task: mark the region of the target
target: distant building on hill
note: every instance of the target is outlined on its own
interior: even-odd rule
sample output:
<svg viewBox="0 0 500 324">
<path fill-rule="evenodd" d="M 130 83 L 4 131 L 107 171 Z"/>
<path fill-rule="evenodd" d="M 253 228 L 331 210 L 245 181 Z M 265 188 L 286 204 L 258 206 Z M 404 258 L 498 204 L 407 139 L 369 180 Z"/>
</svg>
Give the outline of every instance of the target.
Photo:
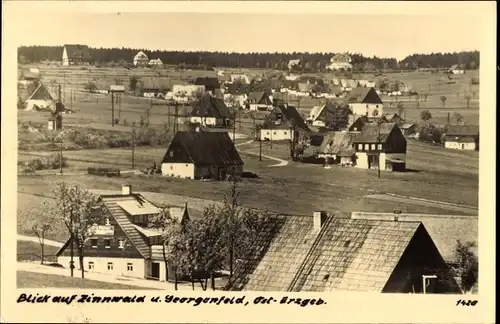
<svg viewBox="0 0 500 324">
<path fill-rule="evenodd" d="M 209 179 L 224 180 L 229 175 L 241 176 L 244 164 L 233 142 L 227 132 L 178 131 L 175 135 L 167 150 L 162 162 L 162 175 L 186 179 Z"/>
<path fill-rule="evenodd" d="M 479 150 L 479 125 L 449 125 L 445 134 L 445 148 L 451 149 L 466 150 Z"/>
<path fill-rule="evenodd" d="M 465 70 L 457 64 L 453 65 L 452 65 L 447 72 L 449 74 L 465 74 Z"/>
<path fill-rule="evenodd" d="M 292 59 L 294 60 L 290 60 L 288 64 L 288 69 L 290 70 L 297 66 L 299 66 L 301 61 L 300 59 Z"/>
<path fill-rule="evenodd" d="M 327 67 L 327 69 L 335 71 L 338 70 L 352 70 L 352 60 L 350 56 L 346 53 L 340 53 L 331 58 L 330 62 L 332 62 Z"/>
<path fill-rule="evenodd" d="M 149 59 L 147 55 L 142 51 L 139 51 L 135 56 L 133 62 L 135 67 L 143 67 L 148 65 Z"/>
<path fill-rule="evenodd" d="M 75 45 L 64 45 L 62 57 L 62 66 L 81 65 L 90 65 L 92 58 L 90 50 L 88 46 L 84 45 L 77 44 Z"/>
<path fill-rule="evenodd" d="M 151 59 L 148 63 L 148 65 L 152 67 L 156 67 L 160 68 L 163 67 L 163 63 L 159 58 L 157 59 Z"/>
</svg>

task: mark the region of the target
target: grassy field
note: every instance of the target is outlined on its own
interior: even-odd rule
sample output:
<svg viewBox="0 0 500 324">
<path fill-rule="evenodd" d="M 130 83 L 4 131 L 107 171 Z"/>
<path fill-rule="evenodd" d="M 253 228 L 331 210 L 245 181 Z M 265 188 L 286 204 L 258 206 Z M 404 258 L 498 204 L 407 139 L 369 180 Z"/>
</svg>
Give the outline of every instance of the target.
<svg viewBox="0 0 500 324">
<path fill-rule="evenodd" d="M 24 260 L 31 261 L 39 261 L 41 258 L 41 249 L 40 244 L 34 242 L 28 241 L 17 241 L 17 260 L 20 261 Z M 44 244 L 44 256 L 51 258 L 55 255 L 59 248 Z"/>
<path fill-rule="evenodd" d="M 63 288 L 96 289 L 105 289 L 112 290 L 110 289 L 123 290 L 151 290 L 149 288 L 129 285 L 110 283 L 74 277 L 69 277 L 47 274 L 38 273 L 23 271 L 17 271 L 17 288 Z"/>
</svg>

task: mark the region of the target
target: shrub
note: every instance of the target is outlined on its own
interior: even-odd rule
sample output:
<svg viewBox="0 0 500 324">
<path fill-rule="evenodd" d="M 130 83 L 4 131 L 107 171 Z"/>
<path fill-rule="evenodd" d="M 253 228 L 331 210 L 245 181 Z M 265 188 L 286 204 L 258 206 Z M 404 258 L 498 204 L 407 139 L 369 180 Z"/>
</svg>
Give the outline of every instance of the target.
<svg viewBox="0 0 500 324">
<path fill-rule="evenodd" d="M 443 132 L 440 128 L 433 124 L 430 124 L 430 123 L 420 127 L 419 132 L 419 140 L 426 142 L 438 143 L 442 143 L 443 137 Z"/>
</svg>

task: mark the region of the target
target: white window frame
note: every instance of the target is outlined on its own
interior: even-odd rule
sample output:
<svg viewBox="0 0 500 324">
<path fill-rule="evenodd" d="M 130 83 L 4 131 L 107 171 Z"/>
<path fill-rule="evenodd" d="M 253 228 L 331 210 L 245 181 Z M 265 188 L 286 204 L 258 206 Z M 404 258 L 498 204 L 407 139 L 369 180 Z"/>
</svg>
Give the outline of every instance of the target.
<svg viewBox="0 0 500 324">
<path fill-rule="evenodd" d="M 376 148 L 376 144 L 371 144 L 371 150 L 375 150 Z"/>
<path fill-rule="evenodd" d="M 363 150 L 363 144 L 358 144 L 358 150 Z"/>
<path fill-rule="evenodd" d="M 133 263 L 127 263 L 126 267 L 127 265 L 127 271 L 133 271 Z"/>
<path fill-rule="evenodd" d="M 382 144 L 381 144 L 376 145 L 378 146 L 378 150 L 382 150 Z"/>
<path fill-rule="evenodd" d="M 124 249 L 125 245 L 125 240 L 121 239 L 119 240 L 118 241 L 118 248 L 123 249 Z"/>
<path fill-rule="evenodd" d="M 104 240 L 105 244 L 105 248 L 109 249 L 110 247 L 111 249 L 111 239 L 105 239 Z M 106 245 L 106 241 L 108 241 L 109 240 L 109 245 Z"/>
<path fill-rule="evenodd" d="M 364 144 L 364 149 L 365 151 L 369 151 L 369 144 Z"/>
<path fill-rule="evenodd" d="M 95 269 L 95 265 L 93 261 L 89 261 L 88 264 L 88 270 L 93 270 Z"/>
<path fill-rule="evenodd" d="M 92 248 L 97 248 L 98 246 L 98 239 L 92 239 L 91 240 L 91 244 Z M 96 242 L 96 243 L 94 246 L 93 241 L 95 240 Z"/>
<path fill-rule="evenodd" d="M 108 261 L 107 266 L 108 271 L 111 270 L 113 270 L 114 267 L 113 262 L 109 262 Z"/>
</svg>

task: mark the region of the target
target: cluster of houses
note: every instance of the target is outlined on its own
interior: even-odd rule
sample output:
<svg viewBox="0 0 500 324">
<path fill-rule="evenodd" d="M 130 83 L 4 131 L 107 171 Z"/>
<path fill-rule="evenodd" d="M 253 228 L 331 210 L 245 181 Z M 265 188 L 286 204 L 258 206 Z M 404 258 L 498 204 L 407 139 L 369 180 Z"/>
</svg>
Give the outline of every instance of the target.
<svg viewBox="0 0 500 324">
<path fill-rule="evenodd" d="M 163 67 L 163 63 L 160 58 L 153 59 L 149 59 L 147 55 L 142 51 L 140 51 L 134 56 L 133 61 L 133 63 L 135 67 L 156 67 L 161 68 Z"/>
<path fill-rule="evenodd" d="M 455 261 L 453 248 L 457 238 L 477 241 L 477 217 L 470 216 L 366 213 L 327 213 L 323 211 L 315 211 L 308 215 L 272 215 L 250 248 L 246 257 L 237 263 L 232 277 L 226 285 L 224 290 L 269 291 L 352 291 L 390 293 L 462 293 L 459 275 L 451 270 Z M 119 277 L 127 277 L 162 281 L 174 279 L 174 270 L 169 259 L 165 265 L 161 229 L 148 226 L 150 218 L 157 216 L 161 211 L 160 207 L 147 200 L 142 193 L 132 191 L 132 186 L 124 185 L 120 191 L 96 193 L 104 207 L 97 222 L 91 228 L 91 236 L 84 244 L 84 271 L 109 274 Z M 71 248 L 77 257 L 77 247 L 69 238 L 56 254 L 58 263 L 65 267 L 80 267 L 76 257 L 71 265 Z M 186 203 L 161 207 L 167 209 L 171 216 L 183 224 L 194 219 Z M 174 151 L 173 157 L 187 153 L 181 150 L 189 149 L 196 159 L 204 159 L 203 153 L 186 145 L 190 135 L 184 134 L 175 139 L 180 151 Z M 194 172 L 211 172 L 208 168 Z M 477 292 L 477 283 L 470 289 Z"/>
</svg>

